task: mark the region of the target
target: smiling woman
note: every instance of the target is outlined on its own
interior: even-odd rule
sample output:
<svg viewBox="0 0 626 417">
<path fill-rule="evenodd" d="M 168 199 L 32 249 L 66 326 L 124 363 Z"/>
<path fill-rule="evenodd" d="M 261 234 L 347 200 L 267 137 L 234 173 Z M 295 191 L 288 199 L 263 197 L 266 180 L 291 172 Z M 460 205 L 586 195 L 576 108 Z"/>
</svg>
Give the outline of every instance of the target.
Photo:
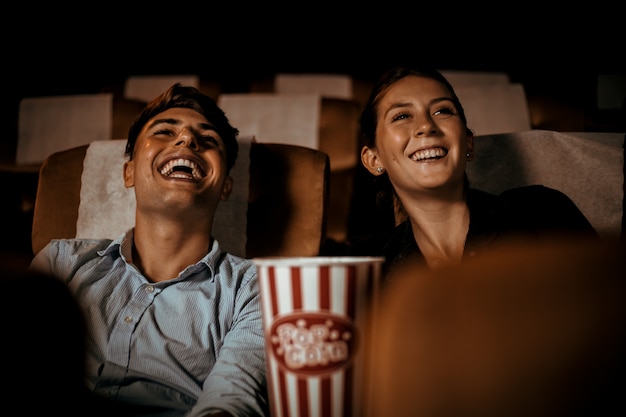
<svg viewBox="0 0 626 417">
<path fill-rule="evenodd" d="M 576 205 L 563 192 L 538 185 L 507 190 L 497 196 L 471 187 L 466 172 L 466 163 L 474 157 L 474 133 L 468 124 L 463 107 L 452 86 L 440 72 L 432 69 L 417 69 L 398 67 L 387 71 L 375 85 L 361 115 L 361 132 L 364 140 L 361 155 L 362 164 L 381 186 L 380 203 L 395 207 L 396 228 L 379 236 L 352 243 L 350 251 L 354 254 L 386 257 L 385 270 L 408 260 L 416 260 L 433 269 L 457 264 L 490 246 L 514 239 L 541 239 L 566 234 L 572 236 L 597 239 L 597 233 Z"/>
</svg>

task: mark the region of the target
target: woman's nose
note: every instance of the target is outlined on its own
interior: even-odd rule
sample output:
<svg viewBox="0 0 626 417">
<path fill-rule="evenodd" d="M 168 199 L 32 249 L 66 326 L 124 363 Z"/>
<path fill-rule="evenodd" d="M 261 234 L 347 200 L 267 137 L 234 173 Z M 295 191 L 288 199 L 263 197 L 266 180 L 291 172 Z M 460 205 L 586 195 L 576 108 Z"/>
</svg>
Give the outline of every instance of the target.
<svg viewBox="0 0 626 417">
<path fill-rule="evenodd" d="M 415 131 L 415 136 L 421 136 L 433 133 L 437 131 L 437 127 L 432 118 L 428 115 L 421 117 L 417 120 Z"/>
<path fill-rule="evenodd" d="M 183 128 L 178 135 L 175 145 L 178 146 L 186 146 L 196 149 L 198 146 L 197 137 L 192 131 L 186 128 Z"/>
</svg>

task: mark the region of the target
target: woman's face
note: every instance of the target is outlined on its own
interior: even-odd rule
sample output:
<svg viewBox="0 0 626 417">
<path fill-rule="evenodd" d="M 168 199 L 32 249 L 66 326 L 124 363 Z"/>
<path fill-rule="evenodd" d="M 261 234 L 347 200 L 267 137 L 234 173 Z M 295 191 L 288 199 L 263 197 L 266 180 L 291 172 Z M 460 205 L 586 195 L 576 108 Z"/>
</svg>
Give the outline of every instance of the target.
<svg viewBox="0 0 626 417">
<path fill-rule="evenodd" d="M 437 81 L 427 77 L 407 76 L 389 87 L 381 96 L 377 109 L 376 148 L 364 148 L 362 152 L 362 160 L 367 169 L 376 175 L 379 166 L 385 169 L 393 186 L 400 197 L 405 193 L 418 192 L 446 187 L 462 187 L 467 156 L 473 149 L 473 136 L 469 135 L 447 88 Z"/>
</svg>

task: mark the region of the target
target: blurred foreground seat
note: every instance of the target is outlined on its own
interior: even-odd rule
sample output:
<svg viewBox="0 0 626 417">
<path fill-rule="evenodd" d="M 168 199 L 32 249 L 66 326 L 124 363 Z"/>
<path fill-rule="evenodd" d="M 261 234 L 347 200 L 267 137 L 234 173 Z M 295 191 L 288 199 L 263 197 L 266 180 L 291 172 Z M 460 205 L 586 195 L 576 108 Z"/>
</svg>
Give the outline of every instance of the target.
<svg viewBox="0 0 626 417">
<path fill-rule="evenodd" d="M 498 417 L 611 416 L 626 415 L 626 254 L 624 245 L 616 241 L 599 243 L 553 241 L 540 244 L 513 243 L 495 249 L 460 266 L 436 272 L 411 266 L 394 271 L 384 296 L 373 341 L 371 363 L 372 379 L 370 417 L 406 416 L 451 417 Z"/>
</svg>

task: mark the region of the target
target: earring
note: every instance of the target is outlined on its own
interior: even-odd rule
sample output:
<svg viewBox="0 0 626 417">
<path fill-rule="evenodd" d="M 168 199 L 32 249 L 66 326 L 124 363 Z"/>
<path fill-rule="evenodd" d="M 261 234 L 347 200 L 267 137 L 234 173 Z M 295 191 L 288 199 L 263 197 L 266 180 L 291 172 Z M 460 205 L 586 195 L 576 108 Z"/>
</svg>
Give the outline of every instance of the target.
<svg viewBox="0 0 626 417">
<path fill-rule="evenodd" d="M 466 157 L 469 158 L 470 158 L 470 153 L 468 153 L 470 152 L 466 153 Z"/>
<path fill-rule="evenodd" d="M 378 166 L 376 170 L 378 173 L 382 173 L 384 172 L 384 168 L 379 166 L 379 168 Z"/>
</svg>

